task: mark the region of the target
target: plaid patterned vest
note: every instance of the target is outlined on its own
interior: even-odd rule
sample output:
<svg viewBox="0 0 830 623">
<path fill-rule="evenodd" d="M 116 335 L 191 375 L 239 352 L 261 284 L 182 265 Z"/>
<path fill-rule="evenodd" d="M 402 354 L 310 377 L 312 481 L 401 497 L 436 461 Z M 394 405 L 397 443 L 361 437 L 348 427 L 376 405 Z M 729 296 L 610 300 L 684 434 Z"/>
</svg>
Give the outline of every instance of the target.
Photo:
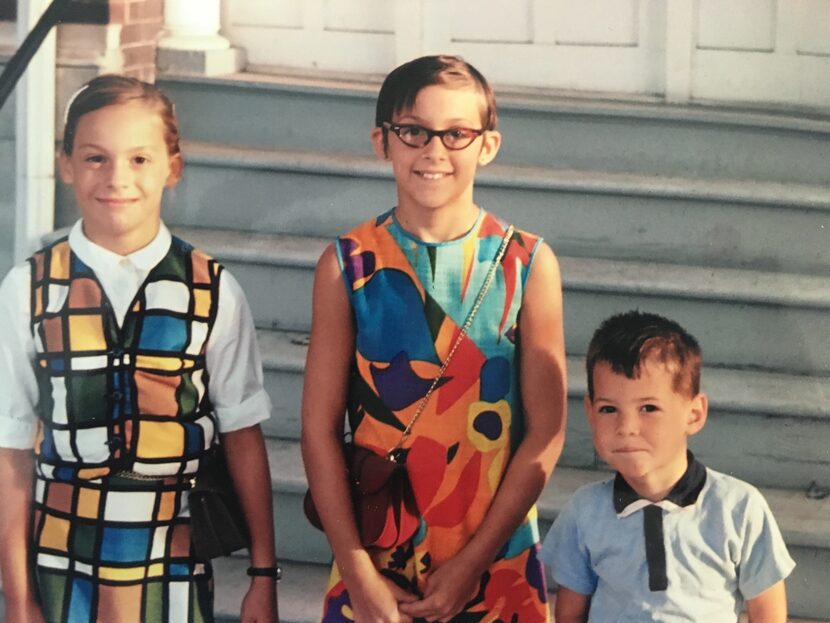
<svg viewBox="0 0 830 623">
<path fill-rule="evenodd" d="M 163 260 L 150 271 L 119 328 L 107 297 L 95 274 L 71 250 L 65 237 L 31 256 L 31 329 L 35 344 L 41 425 L 36 448 L 39 472 L 44 478 L 57 480 L 92 479 L 125 469 L 152 477 L 196 472 L 199 458 L 212 442 L 215 426 L 208 391 L 208 374 L 205 368 L 205 349 L 217 313 L 219 276 L 223 268 L 216 261 L 174 236 L 169 250 Z"/>
</svg>

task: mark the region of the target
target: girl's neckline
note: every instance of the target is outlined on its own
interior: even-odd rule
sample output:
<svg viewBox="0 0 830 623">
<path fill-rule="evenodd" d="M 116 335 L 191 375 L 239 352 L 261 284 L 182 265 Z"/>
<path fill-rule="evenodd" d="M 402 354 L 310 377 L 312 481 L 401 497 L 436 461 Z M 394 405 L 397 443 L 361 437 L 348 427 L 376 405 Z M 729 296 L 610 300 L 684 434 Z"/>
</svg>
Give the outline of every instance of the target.
<svg viewBox="0 0 830 623">
<path fill-rule="evenodd" d="M 391 211 L 391 218 L 397 230 L 406 238 L 420 245 L 431 247 L 435 247 L 451 245 L 462 243 L 477 232 L 486 212 L 483 208 L 478 207 L 478 214 L 472 226 L 464 233 L 460 236 L 449 240 L 435 241 L 425 241 L 407 230 L 400 222 L 394 208 Z"/>
</svg>

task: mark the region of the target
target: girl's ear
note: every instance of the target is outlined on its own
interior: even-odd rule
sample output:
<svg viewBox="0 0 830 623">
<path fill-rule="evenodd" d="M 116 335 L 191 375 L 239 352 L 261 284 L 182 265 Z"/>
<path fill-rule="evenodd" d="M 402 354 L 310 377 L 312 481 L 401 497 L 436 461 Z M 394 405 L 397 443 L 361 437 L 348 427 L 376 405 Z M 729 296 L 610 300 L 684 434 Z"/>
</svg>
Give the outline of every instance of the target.
<svg viewBox="0 0 830 623">
<path fill-rule="evenodd" d="M 170 172 L 164 186 L 170 188 L 174 187 L 181 179 L 183 168 L 183 160 L 180 153 L 170 157 Z"/>
<path fill-rule="evenodd" d="M 71 165 L 71 159 L 62 149 L 58 154 L 58 167 L 61 180 L 66 184 L 71 185 L 73 182 L 73 175 Z"/>
<path fill-rule="evenodd" d="M 491 162 L 496 156 L 499 150 L 501 143 L 501 135 L 498 131 L 492 130 L 488 130 L 483 135 L 482 147 L 478 159 L 480 166 L 485 166 Z"/>
<path fill-rule="evenodd" d="M 708 398 L 704 393 L 700 393 L 692 399 L 688 416 L 686 431 L 689 436 L 693 435 L 700 431 L 706 423 L 708 415 Z"/>
<path fill-rule="evenodd" d="M 388 146 L 386 136 L 386 134 L 382 128 L 378 127 L 374 127 L 370 133 L 370 137 L 374 152 L 379 159 L 384 160 L 388 160 Z"/>
</svg>

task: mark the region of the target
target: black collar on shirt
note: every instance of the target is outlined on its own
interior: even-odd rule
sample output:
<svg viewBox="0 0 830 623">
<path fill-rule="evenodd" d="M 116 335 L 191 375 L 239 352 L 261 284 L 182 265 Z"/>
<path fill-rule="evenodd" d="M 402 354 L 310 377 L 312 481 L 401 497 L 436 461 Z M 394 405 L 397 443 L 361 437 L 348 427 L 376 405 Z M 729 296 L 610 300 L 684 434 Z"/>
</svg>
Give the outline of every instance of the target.
<svg viewBox="0 0 830 623">
<path fill-rule="evenodd" d="M 686 470 L 664 499 L 678 506 L 683 507 L 691 505 L 695 503 L 706 481 L 706 467 L 696 459 L 691 451 L 687 451 L 688 466 Z M 619 514 L 623 513 L 629 505 L 642 499 L 618 472 L 615 478 L 613 490 L 613 499 L 615 511 Z"/>
<path fill-rule="evenodd" d="M 613 501 L 615 510 L 620 517 L 625 517 L 639 509 L 643 508 L 643 519 L 646 559 L 649 575 L 649 590 L 653 592 L 666 591 L 668 584 L 665 544 L 663 528 L 663 510 L 664 506 L 684 507 L 693 505 L 697 500 L 706 480 L 706 470 L 702 463 L 696 460 L 691 452 L 687 451 L 688 466 L 685 472 L 663 500 L 653 503 L 642 499 L 618 472 L 616 476 L 613 491 Z"/>
</svg>

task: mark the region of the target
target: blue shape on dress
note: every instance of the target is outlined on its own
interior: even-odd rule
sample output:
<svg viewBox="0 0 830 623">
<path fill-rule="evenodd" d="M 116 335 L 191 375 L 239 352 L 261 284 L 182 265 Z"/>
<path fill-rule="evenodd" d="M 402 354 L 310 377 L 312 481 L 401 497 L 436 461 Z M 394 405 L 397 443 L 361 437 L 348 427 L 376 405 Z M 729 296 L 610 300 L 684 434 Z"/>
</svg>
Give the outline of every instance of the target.
<svg viewBox="0 0 830 623">
<path fill-rule="evenodd" d="M 488 359 L 482 367 L 480 375 L 481 384 L 480 397 L 482 401 L 494 403 L 506 397 L 510 389 L 511 379 L 511 369 L 510 364 L 505 357 L 498 356 Z"/>
<path fill-rule="evenodd" d="M 383 269 L 376 272 L 370 280 L 352 296 L 356 316 L 359 324 L 357 335 L 357 349 L 367 360 L 387 363 L 402 352 L 407 353 L 409 361 L 418 360 L 438 363 L 432 336 L 423 311 L 424 303 L 415 285 L 406 273 L 392 269 Z"/>
<path fill-rule="evenodd" d="M 393 358 L 388 367 L 382 369 L 372 363 L 371 368 L 372 377 L 379 396 L 385 405 L 393 410 L 399 410 L 407 407 L 423 397 L 431 385 L 434 379 L 424 379 L 418 376 L 412 368 L 409 358 L 405 352 L 400 352 Z"/>
<path fill-rule="evenodd" d="M 473 428 L 478 432 L 489 440 L 494 441 L 500 437 L 503 429 L 501 418 L 497 412 L 488 410 L 480 413 L 476 416 L 473 422 Z"/>
</svg>

